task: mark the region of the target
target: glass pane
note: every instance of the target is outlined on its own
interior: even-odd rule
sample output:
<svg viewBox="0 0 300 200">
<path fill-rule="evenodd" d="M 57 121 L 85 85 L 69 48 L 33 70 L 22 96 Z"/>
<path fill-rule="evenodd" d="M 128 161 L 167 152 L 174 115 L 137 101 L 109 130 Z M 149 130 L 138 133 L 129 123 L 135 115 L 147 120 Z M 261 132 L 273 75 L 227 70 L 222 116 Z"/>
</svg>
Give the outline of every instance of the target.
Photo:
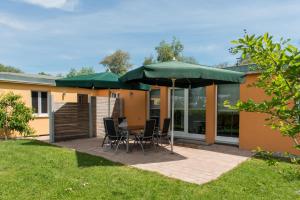
<svg viewBox="0 0 300 200">
<path fill-rule="evenodd" d="M 48 97 L 47 92 L 41 92 L 41 113 L 48 113 Z"/>
<path fill-rule="evenodd" d="M 34 113 L 38 113 L 38 92 L 32 91 L 31 94 L 32 104 L 32 108 Z"/>
<path fill-rule="evenodd" d="M 177 131 L 184 131 L 184 89 L 175 89 L 174 98 L 175 99 L 174 104 L 174 130 Z M 171 106 L 172 104 L 172 90 L 171 92 Z M 171 110 L 171 117 L 172 115 L 172 108 Z"/>
<path fill-rule="evenodd" d="M 189 93 L 188 116 L 188 123 L 189 123 L 188 127 L 188 131 L 189 133 L 198 134 L 205 134 L 205 127 L 206 105 L 206 101 L 205 88 L 199 87 L 201 88 L 197 88 L 189 89 Z"/>
<path fill-rule="evenodd" d="M 217 125 L 217 135 L 219 136 L 232 137 L 239 137 L 239 112 L 228 108 L 224 107 L 224 101 L 227 100 L 232 104 L 235 104 L 239 99 L 240 94 L 239 93 L 239 85 L 237 84 L 228 84 L 224 85 L 219 85 L 218 88 L 217 104 L 218 108 Z"/>
<path fill-rule="evenodd" d="M 155 119 L 156 121 L 156 126 L 159 127 L 160 125 L 160 89 L 154 89 L 150 91 L 150 117 L 151 119 Z"/>
</svg>

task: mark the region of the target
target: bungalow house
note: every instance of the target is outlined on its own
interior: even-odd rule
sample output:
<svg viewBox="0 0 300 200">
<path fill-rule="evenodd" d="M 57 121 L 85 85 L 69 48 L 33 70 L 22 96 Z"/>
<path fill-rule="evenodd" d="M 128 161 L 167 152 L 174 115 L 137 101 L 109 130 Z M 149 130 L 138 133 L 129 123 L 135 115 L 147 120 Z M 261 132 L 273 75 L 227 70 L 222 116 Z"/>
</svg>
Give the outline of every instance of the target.
<svg viewBox="0 0 300 200">
<path fill-rule="evenodd" d="M 259 147 L 269 151 L 297 153 L 293 146 L 293 142 L 287 137 L 283 137 L 276 131 L 271 130 L 265 123 L 266 115 L 257 113 L 238 112 L 227 109 L 223 105 L 224 100 L 229 100 L 232 104 L 239 99 L 246 100 L 250 98 L 256 101 L 261 101 L 266 98 L 264 92 L 256 88 L 249 88 L 247 85 L 254 82 L 259 74 L 253 72 L 249 72 L 247 66 L 227 68 L 231 70 L 237 70 L 247 72 L 245 83 L 241 84 L 212 85 L 204 88 L 184 89 L 175 89 L 174 129 L 175 138 L 180 138 L 198 141 L 204 141 L 208 144 L 219 143 L 230 144 L 239 146 L 239 148 L 251 150 Z M 36 119 L 31 122 L 31 126 L 36 130 L 36 134 L 41 135 L 49 134 L 51 130 L 51 124 L 49 118 L 49 113 L 50 105 L 55 102 L 68 103 L 92 102 L 92 97 L 105 97 L 109 94 L 107 90 L 93 90 L 78 88 L 64 88 L 55 86 L 55 78 L 47 76 L 9 73 L 0 73 L 0 94 L 7 91 L 12 91 L 23 96 L 24 102 L 35 110 Z M 111 95 L 118 96 L 122 101 L 122 115 L 126 116 L 129 124 L 134 125 L 143 125 L 147 118 L 157 118 L 162 127 L 163 119 L 170 116 L 171 95 L 170 89 L 166 87 L 153 86 L 149 92 L 140 91 L 116 90 Z M 103 100 L 99 104 L 99 109 L 104 112 L 106 106 Z M 99 118 L 94 124 L 99 122 Z M 96 133 L 89 136 L 98 134 Z"/>
</svg>

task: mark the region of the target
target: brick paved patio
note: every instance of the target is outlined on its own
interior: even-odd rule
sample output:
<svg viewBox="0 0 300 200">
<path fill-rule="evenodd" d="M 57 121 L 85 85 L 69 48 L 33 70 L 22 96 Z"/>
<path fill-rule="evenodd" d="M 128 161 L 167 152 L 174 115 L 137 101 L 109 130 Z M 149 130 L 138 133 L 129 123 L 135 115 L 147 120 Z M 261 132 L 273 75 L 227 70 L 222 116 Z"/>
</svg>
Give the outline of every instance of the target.
<svg viewBox="0 0 300 200">
<path fill-rule="evenodd" d="M 126 153 L 124 147 L 122 148 L 116 153 L 108 147 L 102 148 L 101 147 L 102 138 L 89 138 L 87 139 L 81 139 L 55 143 L 56 145 L 69 148 L 75 149 L 78 151 L 88 153 L 94 155 L 103 157 L 113 161 L 118 162 L 141 169 L 157 172 L 166 176 L 197 184 L 202 184 L 208 182 L 217 178 L 224 173 L 232 169 L 242 162 L 249 158 L 251 156 L 251 152 L 241 150 L 236 147 L 216 144 L 208 146 L 206 145 L 193 145 L 193 148 L 178 145 L 174 146 L 174 154 L 171 154 L 168 147 L 163 148 L 161 147 L 156 150 L 152 149 L 147 149 L 145 154 L 139 149 L 133 149 L 131 153 Z"/>
</svg>

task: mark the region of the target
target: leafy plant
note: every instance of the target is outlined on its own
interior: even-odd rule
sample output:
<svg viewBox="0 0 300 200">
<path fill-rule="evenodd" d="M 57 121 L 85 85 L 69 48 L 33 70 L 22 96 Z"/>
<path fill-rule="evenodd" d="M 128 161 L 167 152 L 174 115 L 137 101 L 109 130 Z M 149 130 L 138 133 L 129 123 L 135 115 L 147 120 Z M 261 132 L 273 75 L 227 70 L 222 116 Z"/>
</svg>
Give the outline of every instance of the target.
<svg viewBox="0 0 300 200">
<path fill-rule="evenodd" d="M 266 160 L 267 164 L 271 166 L 272 166 L 276 165 L 278 161 L 277 160 L 273 155 L 273 153 L 269 151 L 265 151 L 263 150 L 259 147 L 258 146 L 256 150 L 254 150 L 255 156 L 256 157 Z"/>
<path fill-rule="evenodd" d="M 21 70 L 18 68 L 14 67 L 1 64 L 0 65 L 0 72 L 6 72 L 19 73 L 23 73 L 22 70 Z"/>
<path fill-rule="evenodd" d="M 25 135 L 29 135 L 33 133 L 33 129 L 29 126 L 29 121 L 33 120 L 33 113 L 31 109 L 26 106 L 24 102 L 21 101 L 21 96 L 15 94 L 11 92 L 7 93 L 5 93 L 0 96 L 0 128 L 4 134 L 6 140 L 15 131 L 19 132 L 21 134 Z"/>
<path fill-rule="evenodd" d="M 256 87 L 262 89 L 268 98 L 261 102 L 256 102 L 250 98 L 246 101 L 238 101 L 237 105 L 232 106 L 227 102 L 223 103 L 227 106 L 240 111 L 255 112 L 268 114 L 267 123 L 272 129 L 279 130 L 282 135 L 290 137 L 293 141 L 296 149 L 300 150 L 300 117 L 300 53 L 297 47 L 289 44 L 289 40 L 285 40 L 281 38 L 278 42 L 275 42 L 272 35 L 271 37 L 267 32 L 262 36 L 250 35 L 246 34 L 244 37 L 231 42 L 237 46 L 232 48 L 232 52 L 236 54 L 241 53 L 242 58 L 248 58 L 255 63 L 253 70 L 259 71 L 260 75 L 255 83 L 250 85 L 250 87 Z"/>
<path fill-rule="evenodd" d="M 67 77 L 72 77 L 82 75 L 86 75 L 95 73 L 95 71 L 93 67 L 82 67 L 81 69 L 77 70 L 75 68 L 71 68 L 69 72 L 66 76 Z M 58 77 L 61 75 L 57 75 Z"/>
<path fill-rule="evenodd" d="M 120 50 L 117 50 L 112 54 L 105 57 L 100 63 L 101 64 L 105 67 L 107 71 L 110 71 L 117 74 L 121 75 L 126 73 L 132 66 L 133 65 L 129 62 L 130 60 L 130 56 L 128 52 Z"/>
<path fill-rule="evenodd" d="M 182 55 L 184 49 L 184 45 L 182 44 L 180 40 L 179 40 L 175 37 L 173 37 L 173 39 L 171 43 L 169 43 L 164 40 L 161 41 L 158 46 L 155 47 L 155 49 L 157 56 L 155 59 L 152 55 L 148 57 L 145 57 L 143 64 L 144 65 L 146 65 L 158 62 L 162 62 L 171 61 L 175 59 L 178 61 L 194 64 L 198 64 L 197 60 L 193 57 L 189 56 L 186 56 Z"/>
</svg>

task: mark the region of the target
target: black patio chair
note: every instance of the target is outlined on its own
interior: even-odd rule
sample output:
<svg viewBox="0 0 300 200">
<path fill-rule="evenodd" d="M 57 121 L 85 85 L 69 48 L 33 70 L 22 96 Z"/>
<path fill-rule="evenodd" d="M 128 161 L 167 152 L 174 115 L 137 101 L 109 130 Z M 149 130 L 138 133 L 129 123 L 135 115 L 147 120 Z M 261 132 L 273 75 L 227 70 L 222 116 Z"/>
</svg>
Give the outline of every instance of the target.
<svg viewBox="0 0 300 200">
<path fill-rule="evenodd" d="M 171 119 L 169 118 L 165 118 L 163 124 L 163 129 L 154 135 L 155 139 L 156 137 L 157 143 L 158 144 L 160 143 L 162 146 L 162 141 L 163 139 L 167 139 L 168 143 L 171 144 L 171 140 L 169 139 L 171 139 L 169 133 Z"/>
<path fill-rule="evenodd" d="M 155 124 L 155 120 L 151 119 L 149 120 L 147 120 L 146 123 L 143 133 L 140 135 L 136 135 L 135 138 L 135 142 L 139 144 L 140 144 L 142 150 L 144 153 L 144 145 L 147 143 L 153 144 L 156 149 L 156 147 L 154 141 L 154 134 Z"/>
<path fill-rule="evenodd" d="M 126 136 L 125 136 L 117 131 L 116 130 L 115 125 L 113 119 L 106 119 L 108 118 L 104 119 L 104 125 L 106 129 L 107 133 L 108 144 L 109 143 L 112 149 L 115 144 L 116 146 L 115 152 L 117 152 L 118 149 L 121 142 L 123 142 L 125 145 Z"/>
<path fill-rule="evenodd" d="M 159 128 L 160 124 L 160 118 L 158 117 L 151 117 L 150 119 L 156 120 L 155 121 L 155 127 L 154 132 L 156 135 L 159 131 L 160 127 Z"/>
<path fill-rule="evenodd" d="M 108 132 L 105 125 L 105 120 L 108 119 L 113 119 L 110 117 L 105 117 L 104 119 L 103 117 L 103 122 L 105 133 L 104 139 L 103 139 L 101 147 L 103 147 L 108 135 L 107 132 L 108 134 Z"/>
</svg>

